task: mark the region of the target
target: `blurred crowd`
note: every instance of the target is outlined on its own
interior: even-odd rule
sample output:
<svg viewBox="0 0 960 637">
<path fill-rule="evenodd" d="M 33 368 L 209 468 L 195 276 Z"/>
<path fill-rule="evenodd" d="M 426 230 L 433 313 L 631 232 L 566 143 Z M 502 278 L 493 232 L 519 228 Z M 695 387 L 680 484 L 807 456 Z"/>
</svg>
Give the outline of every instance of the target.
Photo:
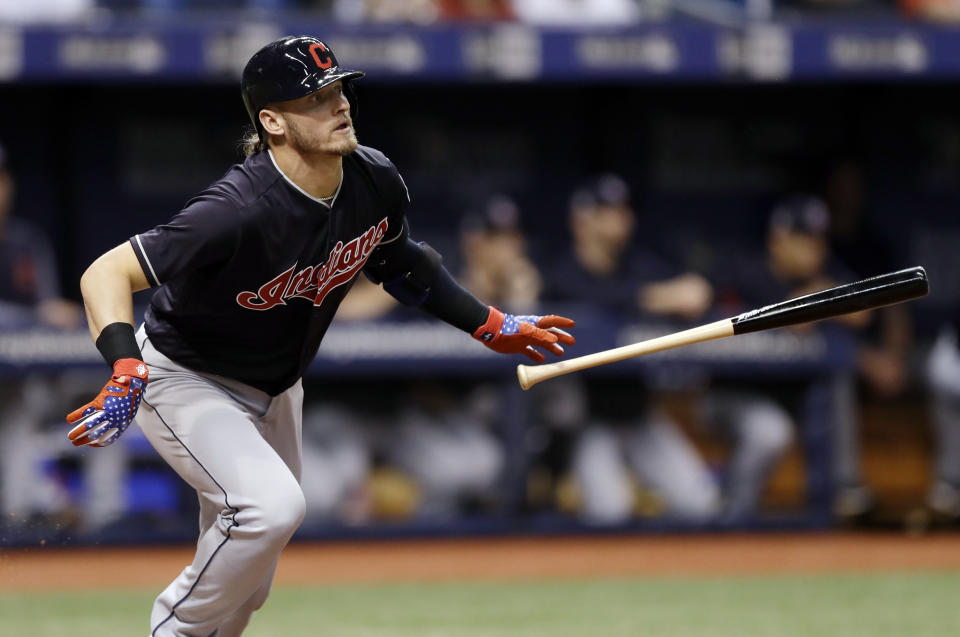
<svg viewBox="0 0 960 637">
<path fill-rule="evenodd" d="M 277 11 L 301 12 L 346 23 L 371 22 L 426 24 L 463 21 L 488 22 L 515 21 L 540 26 L 574 27 L 591 26 L 621 26 L 651 20 L 663 20 L 675 14 L 707 20 L 714 16 L 738 15 L 744 18 L 766 20 L 780 13 L 822 15 L 832 13 L 843 16 L 887 14 L 950 23 L 960 21 L 960 2 L 956 0 L 814 0 L 745 0 L 731 2 L 727 0 L 242 0 L 238 2 L 227 0 L 33 0 L 29 2 L 0 2 L 0 19 L 22 22 L 60 22 L 79 20 L 113 11 L 120 13 L 142 12 L 158 15 L 171 12 L 198 11 L 270 12 Z"/>
<path fill-rule="evenodd" d="M 653 517 L 692 523 L 749 524 L 767 513 L 764 497 L 772 477 L 803 435 L 803 387 L 780 378 L 705 376 L 666 389 L 637 374 L 566 376 L 534 388 L 520 413 L 520 436 L 505 419 L 518 408 L 499 378 L 453 379 L 413 375 L 377 383 L 377 400 L 370 399 L 370 382 L 325 382 L 309 391 L 304 418 L 304 487 L 310 524 L 367 524 L 383 520 L 446 522 L 474 514 L 518 514 L 547 511 L 591 524 L 616 525 Z M 566 306 L 584 327 L 598 314 L 638 323 L 698 324 L 845 282 L 911 265 L 870 225 L 865 185 L 857 162 L 838 161 L 817 192 L 786 193 L 768 210 L 765 238 L 756 245 L 722 253 L 709 269 L 692 268 L 684 257 L 636 234 L 644 218 L 623 175 L 598 174 L 570 187 L 566 208 L 555 215 L 567 229 L 565 244 L 537 251 L 519 204 L 507 194 L 492 194 L 461 215 L 457 271 L 460 282 L 483 299 L 517 315 Z M 929 425 L 936 442 L 928 492 L 915 511 L 927 521 L 960 522 L 960 353 L 955 322 L 946 323 L 934 341 L 917 344 L 909 306 L 896 306 L 793 329 L 798 332 L 840 329 L 856 346 L 852 364 L 828 377 L 829 482 L 834 514 L 842 521 L 867 524 L 876 511 L 876 495 L 864 478 L 861 454 L 862 400 L 892 401 L 912 390 L 929 402 Z M 62 417 L 76 397 L 92 392 L 101 375 L 57 370 L 5 381 L 0 424 L 0 505 L 7 527 L 34 530 L 39 523 L 94 534 L 130 520 L 133 467 L 151 460 L 151 451 L 134 428 L 109 450 L 76 452 L 67 445 Z M 52 330 L 82 330 L 82 308 L 59 295 L 54 254 L 40 229 L 29 222 L 29 196 L 17 196 L 14 175 L 0 149 L 0 322 L 6 327 L 42 326 Z M 337 321 L 404 320 L 408 313 L 379 288 L 361 278 L 345 301 Z"/>
<path fill-rule="evenodd" d="M 344 22 L 402 22 L 418 24 L 430 24 L 442 21 L 520 21 L 538 24 L 571 25 L 596 24 L 628 24 L 640 20 L 643 14 L 641 0 L 244 0 L 237 2 L 225 0 L 36 0 L 30 3 L 0 3 L 0 18 L 41 21 L 82 19 L 100 10 L 132 12 L 219 11 L 287 11 L 308 12 L 319 17 L 328 17 Z"/>
</svg>

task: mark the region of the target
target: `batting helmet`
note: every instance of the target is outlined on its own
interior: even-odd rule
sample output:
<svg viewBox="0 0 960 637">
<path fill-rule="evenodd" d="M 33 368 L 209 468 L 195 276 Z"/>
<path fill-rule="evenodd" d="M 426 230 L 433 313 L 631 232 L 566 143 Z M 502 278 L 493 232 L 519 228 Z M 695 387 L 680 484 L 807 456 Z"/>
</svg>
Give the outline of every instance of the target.
<svg viewBox="0 0 960 637">
<path fill-rule="evenodd" d="M 769 229 L 818 236 L 826 234 L 829 229 L 830 221 L 829 211 L 826 205 L 822 200 L 815 196 L 804 194 L 794 194 L 781 199 L 774 207 L 769 219 Z"/>
<path fill-rule="evenodd" d="M 303 97 L 339 80 L 348 80 L 365 76 L 362 71 L 342 69 L 330 47 L 313 36 L 287 36 L 264 46 L 251 57 L 243 70 L 241 84 L 242 97 L 251 121 L 262 136 L 262 127 L 259 120 L 259 111 L 271 103 Z"/>
</svg>

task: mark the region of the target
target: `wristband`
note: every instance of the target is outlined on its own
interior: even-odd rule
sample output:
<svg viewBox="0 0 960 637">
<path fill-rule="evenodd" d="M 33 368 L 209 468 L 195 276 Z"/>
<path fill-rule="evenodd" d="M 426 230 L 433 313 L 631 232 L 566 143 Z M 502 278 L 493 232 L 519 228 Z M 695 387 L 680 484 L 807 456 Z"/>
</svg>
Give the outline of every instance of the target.
<svg viewBox="0 0 960 637">
<path fill-rule="evenodd" d="M 115 322 L 105 326 L 96 340 L 96 346 L 109 366 L 113 367 L 117 360 L 127 358 L 142 360 L 142 353 L 136 341 L 134 328 L 131 324 L 123 322 Z"/>
</svg>

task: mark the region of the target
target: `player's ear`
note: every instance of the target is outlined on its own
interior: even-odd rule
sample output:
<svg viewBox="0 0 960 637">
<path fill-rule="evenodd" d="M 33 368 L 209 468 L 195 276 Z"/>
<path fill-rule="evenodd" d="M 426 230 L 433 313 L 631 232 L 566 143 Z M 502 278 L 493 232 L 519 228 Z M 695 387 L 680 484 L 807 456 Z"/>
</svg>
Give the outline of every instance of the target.
<svg viewBox="0 0 960 637">
<path fill-rule="evenodd" d="M 283 135 L 285 131 L 285 122 L 282 113 L 264 108 L 259 113 L 259 120 L 265 132 L 272 135 Z"/>
</svg>

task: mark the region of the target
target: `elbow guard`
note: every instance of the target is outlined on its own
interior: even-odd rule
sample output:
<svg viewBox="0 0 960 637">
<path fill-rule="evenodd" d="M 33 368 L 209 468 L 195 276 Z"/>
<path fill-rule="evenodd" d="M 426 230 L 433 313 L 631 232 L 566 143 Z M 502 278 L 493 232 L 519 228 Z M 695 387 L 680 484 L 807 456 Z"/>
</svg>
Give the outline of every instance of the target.
<svg viewBox="0 0 960 637">
<path fill-rule="evenodd" d="M 406 264 L 402 272 L 384 280 L 383 287 L 386 291 L 404 305 L 415 306 L 421 305 L 428 296 L 442 266 L 442 256 L 426 242 L 417 243 L 407 238 L 402 258 L 397 260 Z"/>
</svg>

